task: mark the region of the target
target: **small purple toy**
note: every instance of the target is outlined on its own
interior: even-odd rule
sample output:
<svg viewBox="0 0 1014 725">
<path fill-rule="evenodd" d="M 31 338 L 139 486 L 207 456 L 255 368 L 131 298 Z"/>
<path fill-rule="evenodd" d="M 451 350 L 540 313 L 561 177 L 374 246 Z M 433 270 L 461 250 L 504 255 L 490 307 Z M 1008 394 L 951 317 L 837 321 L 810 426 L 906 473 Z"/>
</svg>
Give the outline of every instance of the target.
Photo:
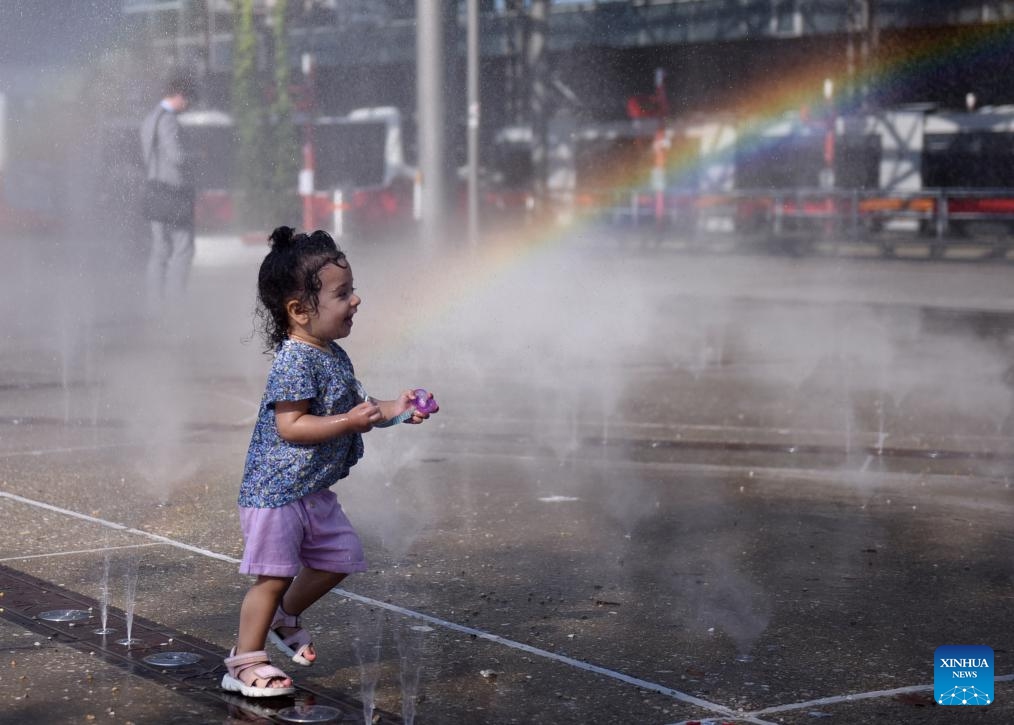
<svg viewBox="0 0 1014 725">
<path fill-rule="evenodd" d="M 429 414 L 434 412 L 439 408 L 436 401 L 425 389 L 420 388 L 413 390 L 413 405 L 420 413 Z"/>
</svg>

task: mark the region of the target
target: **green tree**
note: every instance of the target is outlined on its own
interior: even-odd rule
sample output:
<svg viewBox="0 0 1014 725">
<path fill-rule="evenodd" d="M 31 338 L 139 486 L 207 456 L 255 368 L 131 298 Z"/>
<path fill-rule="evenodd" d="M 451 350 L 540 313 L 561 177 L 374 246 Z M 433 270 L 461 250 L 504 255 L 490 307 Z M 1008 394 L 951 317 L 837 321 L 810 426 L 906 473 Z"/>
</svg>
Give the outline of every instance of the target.
<svg viewBox="0 0 1014 725">
<path fill-rule="evenodd" d="M 237 206 L 238 222 L 241 227 L 259 229 L 269 223 L 263 205 L 268 194 L 270 171 L 265 152 L 268 147 L 264 110 L 258 82 L 257 55 L 257 34 L 254 15 L 254 0 L 234 0 L 235 23 L 233 57 L 232 105 L 237 153 L 236 163 L 237 177 Z"/>
<path fill-rule="evenodd" d="M 271 180 L 271 195 L 268 206 L 275 220 L 274 225 L 285 223 L 295 226 L 298 197 L 296 191 L 296 181 L 300 163 L 300 149 L 293 117 L 293 104 L 290 92 L 290 63 L 288 43 L 287 0 L 276 0 L 273 10 L 274 72 L 274 96 L 270 111 L 271 149 L 273 160 Z"/>
<path fill-rule="evenodd" d="M 276 0 L 272 8 L 273 74 L 270 80 L 274 90 L 266 95 L 257 64 L 258 36 L 254 11 L 254 0 L 234 0 L 235 21 L 233 63 L 232 105 L 237 145 L 238 203 L 239 223 L 246 228 L 263 229 L 283 224 L 295 224 L 297 207 L 297 176 L 299 165 L 299 147 L 293 116 L 293 102 L 289 91 L 288 0 Z"/>
</svg>

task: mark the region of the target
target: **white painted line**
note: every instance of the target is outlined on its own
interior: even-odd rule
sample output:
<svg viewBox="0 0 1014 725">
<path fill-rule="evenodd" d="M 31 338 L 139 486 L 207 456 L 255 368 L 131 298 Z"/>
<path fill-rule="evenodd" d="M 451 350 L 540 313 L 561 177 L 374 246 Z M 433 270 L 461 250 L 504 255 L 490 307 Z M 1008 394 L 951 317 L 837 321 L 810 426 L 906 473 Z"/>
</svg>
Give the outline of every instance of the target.
<svg viewBox="0 0 1014 725">
<path fill-rule="evenodd" d="M 401 607 L 335 588 L 332 593 L 372 606 L 381 608 L 448 629 L 466 634 L 598 674 L 688 703 L 727 717 L 738 717 L 733 711 L 725 707 L 664 686 L 518 642 Z M 238 564 L 240 560 L 219 553 L 193 546 L 162 536 L 6 492 L 0 491 L 0 497 L 117 530 L 149 538 L 155 541 L 221 561 Z M 759 725 L 769 725 L 760 720 L 752 719 L 746 721 Z"/>
<path fill-rule="evenodd" d="M 148 538 L 155 541 L 205 556 L 230 563 L 238 564 L 241 560 L 221 554 L 173 540 L 163 536 L 117 523 L 101 519 L 60 507 L 26 498 L 7 492 L 0 491 L 0 498 L 5 498 L 39 508 L 82 520 L 116 530 Z"/>
<path fill-rule="evenodd" d="M 824 705 L 831 705 L 868 699 L 894 696 L 900 694 L 928 691 L 933 691 L 934 685 L 916 685 L 906 687 L 823 698 L 803 702 L 770 707 L 748 713 L 751 716 L 766 715 Z M 994 682 L 1007 682 L 1014 681 L 1014 674 L 994 676 Z"/>
<path fill-rule="evenodd" d="M 653 430 L 677 433 L 679 437 L 659 441 L 665 443 L 690 444 L 694 442 L 694 434 L 708 434 L 721 433 L 729 436 L 727 440 L 742 442 L 787 444 L 808 436 L 816 444 L 845 449 L 845 431 L 840 429 L 813 428 L 801 429 L 779 427 L 745 426 L 722 424 L 695 424 L 625 420 L 613 425 L 616 430 Z M 956 444 L 967 444 L 962 450 L 973 452 L 977 450 L 987 450 L 996 453 L 1012 452 L 1011 443 L 1008 437 L 952 434 L 937 441 L 941 448 L 948 448 Z M 853 446 L 856 450 L 870 448 L 883 449 L 880 431 L 874 430 L 853 431 L 852 436 L 863 440 Z M 488 428 L 489 419 L 456 411 L 455 421 L 461 424 L 463 430 L 481 429 L 484 422 Z M 573 424 L 565 418 L 542 418 L 540 423 L 551 429 L 570 430 Z M 497 415 L 496 420 L 498 425 L 507 424 L 525 427 L 530 425 L 530 419 Z M 911 447 L 923 448 L 930 444 L 902 440 L 900 436 L 883 434 L 883 438 L 904 441 L 893 445 L 900 448 Z M 601 430 L 601 424 L 591 423 L 581 423 L 576 429 L 587 431 L 588 436 L 597 436 Z M 758 434 L 777 434 L 774 438 L 756 438 Z M 872 442 L 864 445 L 866 438 Z"/>
<path fill-rule="evenodd" d="M 0 454 L 0 458 L 8 458 L 22 456 L 40 456 L 54 454 L 58 454 L 100 450 L 127 447 L 137 447 L 143 445 L 142 443 L 124 442 L 122 443 L 116 443 L 99 445 L 81 446 L 75 446 L 46 449 L 38 449 L 19 451 L 7 451 Z"/>
<path fill-rule="evenodd" d="M 769 721 L 761 720 L 759 716 L 817 706 L 890 696 L 933 689 L 931 685 L 920 685 L 862 693 L 857 693 L 771 707 L 747 713 L 737 713 L 724 706 L 698 698 L 683 692 L 621 673 L 479 630 L 350 592 L 336 587 L 331 593 L 372 606 L 384 609 L 447 629 L 466 634 L 613 679 L 687 703 L 718 714 L 724 719 L 750 723 L 754 725 L 775 725 Z M 5 492 L 0 491 L 0 497 L 121 531 L 149 538 L 161 543 L 229 563 L 239 564 L 239 559 L 181 542 L 156 534 Z M 993 677 L 995 681 L 1014 681 L 1014 674 Z M 700 723 L 707 723 L 709 719 L 701 719 Z M 685 725 L 693 720 L 675 724 Z"/>
<path fill-rule="evenodd" d="M 39 554 L 0 558 L 0 562 L 19 561 L 23 560 L 83 554 L 104 552 L 116 550 L 159 546 L 160 543 L 148 543 L 106 547 L 68 551 L 54 552 Z"/>
<path fill-rule="evenodd" d="M 825 705 L 831 705 L 868 699 L 895 696 L 901 694 L 929 691 L 933 691 L 933 685 L 917 685 L 898 688 L 822 698 L 804 702 L 775 706 L 756 711 L 751 714 L 770 714 L 779 713 L 811 707 L 817 707 Z"/>
<path fill-rule="evenodd" d="M 725 707 L 664 686 L 562 655 L 466 626 L 451 622 L 385 602 L 376 600 L 336 588 L 331 591 L 344 597 L 445 628 L 499 644 L 587 671 L 602 675 L 703 708 L 726 717 L 738 718 L 742 716 Z M 764 722 L 751 718 L 747 722 L 755 723 L 759 725 Z"/>
<path fill-rule="evenodd" d="M 124 531 L 128 530 L 128 527 L 84 514 L 30 499 L 22 497 L 12 493 L 0 491 L 0 497 L 9 499 L 21 503 L 93 523 L 117 530 Z"/>
<path fill-rule="evenodd" d="M 934 685 L 917 685 L 905 687 L 823 698 L 802 702 L 770 707 L 746 713 L 741 717 L 752 718 L 803 709 L 870 699 L 895 696 L 901 694 L 930 691 L 934 690 Z M 691 719 L 668 724 L 669 725 L 690 725 L 690 723 L 699 723 L 703 725 L 716 724 L 720 722 L 707 719 Z M 994 677 L 994 682 L 1005 682 L 1014 681 L 1014 674 Z M 749 723 L 754 720 L 744 720 Z"/>
<path fill-rule="evenodd" d="M 692 463 L 678 461 L 670 462 L 650 462 L 594 458 L 568 459 L 568 465 L 599 468 L 667 471 L 712 474 L 741 474 L 745 471 L 754 471 L 758 478 L 776 479 L 780 481 L 799 481 L 814 484 L 839 485 L 854 487 L 854 479 L 848 476 L 858 474 L 859 470 L 800 468 Z M 867 471 L 863 481 L 918 484 L 930 480 L 944 484 L 950 483 L 967 486 L 970 480 L 998 488 L 1006 487 L 1009 481 L 1004 478 L 951 472 L 946 474 Z M 454 450 L 455 458 L 477 458 L 536 463 L 563 460 L 544 455 Z M 994 501 L 981 502 L 969 501 L 959 498 L 951 504 L 969 508 L 997 511 L 1006 509 L 1014 513 L 1014 506 L 1005 506 Z M 444 455 L 444 451 L 437 448 L 427 448 L 431 455 Z"/>
</svg>

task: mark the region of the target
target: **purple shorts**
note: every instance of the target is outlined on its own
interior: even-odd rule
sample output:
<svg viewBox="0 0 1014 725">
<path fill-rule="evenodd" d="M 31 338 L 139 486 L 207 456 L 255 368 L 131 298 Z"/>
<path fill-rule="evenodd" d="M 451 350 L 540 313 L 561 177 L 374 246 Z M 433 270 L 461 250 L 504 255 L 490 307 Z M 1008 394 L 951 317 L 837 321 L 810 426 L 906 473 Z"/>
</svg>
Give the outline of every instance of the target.
<svg viewBox="0 0 1014 725">
<path fill-rule="evenodd" d="M 239 507 L 239 511 L 245 547 L 239 573 L 289 578 L 295 577 L 302 566 L 330 572 L 349 573 L 365 571 L 367 567 L 360 539 L 342 509 L 334 492 L 325 489 L 280 507 L 272 508 Z"/>
</svg>

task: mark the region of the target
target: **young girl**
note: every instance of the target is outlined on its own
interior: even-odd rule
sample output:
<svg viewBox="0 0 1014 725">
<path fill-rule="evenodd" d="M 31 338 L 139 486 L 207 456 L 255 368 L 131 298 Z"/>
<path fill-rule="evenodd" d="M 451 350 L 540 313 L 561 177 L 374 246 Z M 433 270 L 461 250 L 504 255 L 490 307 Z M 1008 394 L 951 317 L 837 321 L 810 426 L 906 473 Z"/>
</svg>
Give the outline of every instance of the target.
<svg viewBox="0 0 1014 725">
<path fill-rule="evenodd" d="M 318 655 L 298 616 L 350 573 L 367 569 L 361 543 L 330 487 L 346 475 L 363 454 L 362 434 L 411 410 L 406 422 L 419 424 L 429 415 L 412 408 L 413 391 L 404 391 L 396 400 L 380 401 L 363 395 L 346 352 L 333 341 L 349 336 L 361 299 L 354 291 L 351 267 L 331 237 L 324 231 L 296 235 L 290 227 L 279 227 L 270 235 L 271 249 L 261 265 L 258 283 L 259 312 L 267 341 L 275 354 L 247 456 L 239 502 L 245 549 L 239 572 L 258 576 L 241 605 L 238 641 L 227 659 L 221 687 L 253 698 L 294 693 L 291 678 L 271 664 L 264 647 L 267 636 L 298 665 L 310 666 Z"/>
</svg>

